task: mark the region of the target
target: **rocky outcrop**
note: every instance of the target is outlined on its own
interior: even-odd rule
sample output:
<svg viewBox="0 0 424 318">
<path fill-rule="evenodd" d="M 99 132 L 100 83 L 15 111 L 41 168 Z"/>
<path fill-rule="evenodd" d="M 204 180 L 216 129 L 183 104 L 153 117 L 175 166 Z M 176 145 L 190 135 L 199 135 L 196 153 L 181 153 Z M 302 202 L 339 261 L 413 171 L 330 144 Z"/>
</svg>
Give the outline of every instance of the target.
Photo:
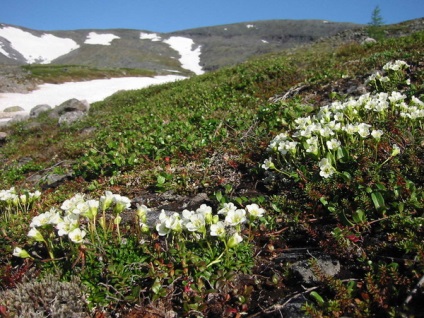
<svg viewBox="0 0 424 318">
<path fill-rule="evenodd" d="M 20 121 L 26 120 L 30 118 L 37 118 L 41 114 L 45 112 L 50 112 L 48 117 L 52 118 L 57 119 L 60 126 L 68 125 L 73 123 L 79 120 L 84 117 L 87 113 L 90 107 L 89 103 L 85 100 L 81 101 L 75 98 L 66 101 L 61 104 L 53 109 L 50 105 L 44 104 L 38 105 L 31 109 L 29 113 L 25 112 L 21 107 L 15 106 L 7 108 L 2 112 L 0 112 L 0 119 L 6 119 L 6 121 L 0 122 L 0 126 L 3 126 Z"/>
</svg>

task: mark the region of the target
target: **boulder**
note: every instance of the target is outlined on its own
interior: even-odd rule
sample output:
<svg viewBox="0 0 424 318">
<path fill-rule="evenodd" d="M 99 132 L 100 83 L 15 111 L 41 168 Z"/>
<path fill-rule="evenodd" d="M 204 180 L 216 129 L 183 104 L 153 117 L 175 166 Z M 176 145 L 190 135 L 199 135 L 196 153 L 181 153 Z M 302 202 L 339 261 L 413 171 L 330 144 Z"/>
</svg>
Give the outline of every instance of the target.
<svg viewBox="0 0 424 318">
<path fill-rule="evenodd" d="M 18 106 L 10 106 L 12 107 L 8 107 L 3 110 L 3 112 L 9 113 L 14 112 L 18 112 L 25 111 L 22 107 Z"/>
<path fill-rule="evenodd" d="M 361 43 L 362 45 L 373 44 L 378 42 L 373 38 L 368 37 L 364 39 Z"/>
<path fill-rule="evenodd" d="M 52 117 L 57 118 L 61 116 L 66 113 L 79 111 L 80 112 L 87 112 L 89 108 L 89 103 L 86 101 L 81 101 L 77 99 L 73 98 L 64 102 L 58 106 L 54 108 L 51 114 Z"/>
<path fill-rule="evenodd" d="M 69 125 L 79 120 L 85 116 L 86 114 L 85 112 L 81 111 L 74 111 L 70 112 L 67 112 L 60 116 L 58 122 L 60 127 L 64 126 Z"/>
<path fill-rule="evenodd" d="M 34 107 L 30 110 L 30 118 L 34 118 L 38 117 L 41 113 L 48 111 L 52 109 L 52 107 L 46 104 L 41 104 Z"/>
</svg>

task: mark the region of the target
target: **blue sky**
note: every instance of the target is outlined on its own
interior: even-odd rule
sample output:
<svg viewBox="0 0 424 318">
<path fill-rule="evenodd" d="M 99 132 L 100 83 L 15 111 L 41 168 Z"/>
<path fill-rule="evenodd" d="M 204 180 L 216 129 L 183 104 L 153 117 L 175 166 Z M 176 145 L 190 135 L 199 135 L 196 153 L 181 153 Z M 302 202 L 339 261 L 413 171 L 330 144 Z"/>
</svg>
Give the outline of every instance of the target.
<svg viewBox="0 0 424 318">
<path fill-rule="evenodd" d="M 320 19 L 339 22 L 351 22 L 365 24 L 370 22 L 372 10 L 378 5 L 385 23 L 390 24 L 412 19 L 424 17 L 424 0 L 352 0 L 348 1 L 336 0 L 216 0 L 212 1 L 190 0 L 48 0 L 0 0 L 0 23 L 11 24 L 38 30 L 60 30 L 126 28 L 158 32 L 169 32 L 199 27 L 271 19 Z"/>
</svg>

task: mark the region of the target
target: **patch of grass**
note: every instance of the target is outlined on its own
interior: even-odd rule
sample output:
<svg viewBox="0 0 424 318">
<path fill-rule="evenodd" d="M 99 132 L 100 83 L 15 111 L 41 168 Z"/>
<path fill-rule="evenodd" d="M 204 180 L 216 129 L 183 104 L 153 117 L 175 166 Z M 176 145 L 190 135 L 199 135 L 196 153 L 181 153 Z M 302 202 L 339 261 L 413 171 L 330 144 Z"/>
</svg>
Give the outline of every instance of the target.
<svg viewBox="0 0 424 318">
<path fill-rule="evenodd" d="M 96 79 L 105 79 L 115 77 L 144 76 L 156 76 L 155 72 L 147 70 L 122 68 L 118 69 L 100 69 L 87 66 L 76 65 L 31 64 L 27 65 L 21 67 L 30 73 L 30 78 L 46 83 L 58 84 L 59 83 L 74 81 L 84 81 Z"/>
</svg>

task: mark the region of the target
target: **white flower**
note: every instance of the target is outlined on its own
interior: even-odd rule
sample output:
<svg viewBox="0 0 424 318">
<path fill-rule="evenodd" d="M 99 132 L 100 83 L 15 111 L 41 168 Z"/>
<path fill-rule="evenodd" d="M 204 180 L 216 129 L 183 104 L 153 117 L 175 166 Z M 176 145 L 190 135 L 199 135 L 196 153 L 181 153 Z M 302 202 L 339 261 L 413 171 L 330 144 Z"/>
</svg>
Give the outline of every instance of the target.
<svg viewBox="0 0 424 318">
<path fill-rule="evenodd" d="M 224 237 L 226 233 L 225 227 L 225 223 L 221 221 L 219 221 L 215 224 L 212 224 L 210 227 L 210 234 L 211 236 Z"/>
<path fill-rule="evenodd" d="M 86 204 L 88 208 L 87 212 L 84 214 L 82 215 L 86 216 L 91 219 L 96 217 L 100 204 L 101 203 L 97 200 L 88 200 L 86 203 Z"/>
<path fill-rule="evenodd" d="M 72 214 L 81 215 L 87 215 L 88 211 L 89 211 L 89 207 L 85 201 L 84 202 L 80 202 L 72 209 L 68 211 L 72 213 Z"/>
<path fill-rule="evenodd" d="M 392 157 L 397 156 L 400 152 L 401 151 L 398 145 L 397 144 L 393 144 L 393 149 L 391 155 Z"/>
<path fill-rule="evenodd" d="M 255 218 L 262 217 L 265 212 L 265 210 L 264 209 L 259 207 L 257 204 L 253 203 L 253 204 L 248 205 L 247 204 L 246 209 L 250 216 L 254 217 Z"/>
<path fill-rule="evenodd" d="M 212 208 L 209 206 L 205 204 L 202 204 L 196 211 L 196 213 L 202 214 L 204 217 L 205 221 L 207 224 L 211 224 L 213 219 L 212 212 Z"/>
<path fill-rule="evenodd" d="M 187 223 L 185 225 L 188 231 L 193 232 L 198 232 L 203 233 L 205 230 L 205 219 L 203 214 L 199 213 L 195 213 L 190 217 L 190 221 Z"/>
<path fill-rule="evenodd" d="M 182 217 L 184 221 L 184 222 L 188 222 L 190 219 L 190 218 L 195 212 L 190 210 L 184 209 L 182 212 Z"/>
<path fill-rule="evenodd" d="M 114 197 L 113 193 L 109 191 L 105 191 L 105 193 L 104 195 L 100 197 L 100 205 L 103 211 L 107 210 L 113 202 Z"/>
<path fill-rule="evenodd" d="M 395 62 L 389 62 L 383 66 L 383 69 L 386 70 L 391 70 L 396 71 L 407 68 L 410 66 L 404 61 L 400 60 L 396 60 Z"/>
<path fill-rule="evenodd" d="M 70 199 L 64 201 L 61 206 L 61 209 L 68 213 L 72 213 L 72 210 L 80 203 L 81 203 L 85 202 L 83 194 L 77 193 L 75 196 Z"/>
<path fill-rule="evenodd" d="M 196 211 L 196 213 L 205 215 L 213 213 L 212 212 L 212 208 L 209 206 L 205 204 L 202 204 Z"/>
<path fill-rule="evenodd" d="M 413 104 L 417 105 L 418 106 L 424 107 L 424 102 L 421 101 L 421 100 L 414 96 L 412 96 L 411 100 Z"/>
<path fill-rule="evenodd" d="M 341 143 L 339 140 L 333 138 L 333 139 L 326 141 L 326 143 L 328 150 L 336 150 L 340 147 Z"/>
<path fill-rule="evenodd" d="M 115 194 L 113 198 L 114 204 L 115 202 L 115 207 L 114 209 L 115 213 L 119 214 L 120 213 L 124 210 L 129 208 L 131 205 L 131 201 L 128 197 L 122 196 L 118 194 Z"/>
<path fill-rule="evenodd" d="M 230 225 L 233 226 L 243 223 L 246 221 L 246 211 L 243 209 L 239 209 L 235 210 L 229 211 L 225 219 L 225 222 Z"/>
<path fill-rule="evenodd" d="M 165 236 L 171 232 L 171 229 L 167 228 L 165 224 L 165 223 L 161 222 L 163 223 L 159 223 L 156 225 L 156 229 L 159 235 L 161 236 Z"/>
<path fill-rule="evenodd" d="M 145 223 L 147 218 L 147 213 L 151 211 L 152 210 L 144 205 L 138 205 L 137 203 L 137 209 L 136 213 L 138 217 L 140 222 Z"/>
<path fill-rule="evenodd" d="M 224 203 L 222 208 L 218 211 L 218 214 L 223 214 L 225 217 L 229 212 L 234 211 L 238 208 L 234 205 L 234 204 L 230 202 L 231 203 Z"/>
<path fill-rule="evenodd" d="M 274 169 L 275 167 L 274 163 L 273 163 L 271 158 L 267 159 L 265 159 L 263 165 L 262 163 L 262 168 L 266 170 L 270 169 Z"/>
<path fill-rule="evenodd" d="M 320 176 L 327 178 L 329 177 L 336 172 L 335 168 L 331 165 L 330 161 L 326 158 L 324 158 L 319 162 L 320 172 Z"/>
<path fill-rule="evenodd" d="M 62 221 L 59 213 L 55 208 L 51 208 L 50 210 L 39 215 L 34 217 L 31 222 L 29 227 L 42 227 L 46 225 L 52 224 L 55 225 L 61 222 Z"/>
<path fill-rule="evenodd" d="M 369 127 L 370 129 L 371 125 L 365 123 L 361 123 L 357 125 L 357 131 L 359 135 L 363 138 L 365 138 L 370 135 Z"/>
<path fill-rule="evenodd" d="M 240 243 L 244 239 L 237 233 L 236 233 L 230 237 L 227 243 L 227 246 L 230 248 L 234 247 Z"/>
<path fill-rule="evenodd" d="M 372 137 L 377 140 L 380 140 L 382 135 L 383 135 L 384 132 L 381 130 L 373 130 L 371 133 Z"/>
<path fill-rule="evenodd" d="M 391 95 L 387 98 L 389 99 L 391 103 L 397 103 L 399 101 L 404 101 L 406 99 L 406 95 L 400 93 L 396 91 L 392 91 Z"/>
<path fill-rule="evenodd" d="M 180 232 L 182 231 L 182 227 L 183 221 L 182 221 L 180 216 L 178 213 L 174 213 L 165 220 L 165 226 L 169 229 L 174 231 L 175 232 Z"/>
<path fill-rule="evenodd" d="M 73 214 L 69 214 L 62 219 L 64 220 L 56 225 L 56 229 L 58 230 L 58 235 L 61 236 L 66 235 L 73 230 L 78 227 L 79 223 L 79 219 L 78 215 Z"/>
<path fill-rule="evenodd" d="M 29 237 L 33 238 L 35 241 L 40 242 L 44 241 L 44 239 L 40 231 L 39 231 L 35 228 L 31 228 L 27 235 Z"/>
<path fill-rule="evenodd" d="M 83 240 L 86 234 L 86 231 L 82 230 L 79 228 L 75 228 L 75 229 L 70 232 L 69 232 L 68 236 L 71 241 L 78 244 L 83 242 Z"/>
<path fill-rule="evenodd" d="M 13 256 L 23 258 L 28 258 L 32 257 L 28 254 L 28 252 L 24 250 L 19 247 L 15 247 L 13 251 Z"/>
</svg>

